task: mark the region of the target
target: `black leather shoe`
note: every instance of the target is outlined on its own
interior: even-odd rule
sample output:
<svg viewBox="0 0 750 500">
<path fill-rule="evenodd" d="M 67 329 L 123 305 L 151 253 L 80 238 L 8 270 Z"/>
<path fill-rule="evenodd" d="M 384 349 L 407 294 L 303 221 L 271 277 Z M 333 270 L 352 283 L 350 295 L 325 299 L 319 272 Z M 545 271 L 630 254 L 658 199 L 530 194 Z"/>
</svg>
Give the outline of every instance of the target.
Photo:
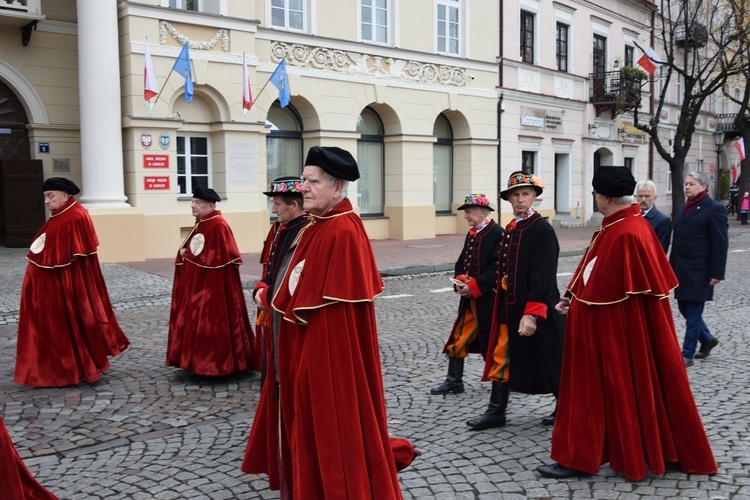
<svg viewBox="0 0 750 500">
<path fill-rule="evenodd" d="M 699 350 L 699 352 L 695 354 L 695 359 L 703 359 L 709 356 L 711 352 L 719 343 L 718 339 L 714 337 L 712 341 L 707 344 L 703 344 Z"/>
<path fill-rule="evenodd" d="M 542 420 L 542 424 L 546 426 L 550 426 L 555 424 L 556 418 L 556 412 L 548 416 L 543 418 Z"/>
<path fill-rule="evenodd" d="M 429 392 L 433 395 L 439 395 L 451 393 L 458 394 L 465 392 L 464 386 L 462 381 L 454 382 L 450 382 L 446 381 L 440 386 L 432 388 Z"/>
<path fill-rule="evenodd" d="M 575 477 L 579 477 L 590 476 L 590 474 L 565 467 L 557 463 L 537 467 L 536 471 L 540 473 L 543 477 L 558 479 L 565 479 Z"/>
</svg>

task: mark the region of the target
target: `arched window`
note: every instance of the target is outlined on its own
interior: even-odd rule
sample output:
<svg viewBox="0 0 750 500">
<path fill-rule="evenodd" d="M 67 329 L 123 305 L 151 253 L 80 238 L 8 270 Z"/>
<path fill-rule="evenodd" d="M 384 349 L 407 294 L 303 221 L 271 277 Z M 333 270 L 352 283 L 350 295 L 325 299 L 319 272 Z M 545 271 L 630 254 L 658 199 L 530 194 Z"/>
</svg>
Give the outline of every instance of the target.
<svg viewBox="0 0 750 500">
<path fill-rule="evenodd" d="M 383 215 L 384 211 L 384 147 L 383 126 L 379 116 L 369 107 L 364 109 L 358 118 L 357 125 L 357 131 L 361 134 L 357 147 L 358 164 L 361 176 L 357 184 L 358 188 L 357 195 L 361 215 Z"/>
<path fill-rule="evenodd" d="M 291 105 L 281 108 L 277 99 L 269 110 L 266 123 L 271 127 L 271 131 L 266 137 L 267 184 L 277 177 L 284 176 L 300 176 L 303 162 L 303 146 L 301 122 Z"/>
<path fill-rule="evenodd" d="M 452 195 L 453 161 L 453 138 L 452 129 L 448 120 L 442 113 L 437 118 L 434 125 L 433 134 L 437 137 L 437 141 L 433 146 L 433 198 L 436 209 L 436 213 L 451 213 Z"/>
</svg>

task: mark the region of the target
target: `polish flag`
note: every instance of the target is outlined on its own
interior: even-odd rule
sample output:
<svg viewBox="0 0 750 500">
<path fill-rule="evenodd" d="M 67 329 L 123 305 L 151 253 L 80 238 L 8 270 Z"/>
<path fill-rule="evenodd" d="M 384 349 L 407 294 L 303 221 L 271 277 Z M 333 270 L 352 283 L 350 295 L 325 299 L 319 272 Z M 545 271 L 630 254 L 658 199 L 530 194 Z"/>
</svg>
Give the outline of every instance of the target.
<svg viewBox="0 0 750 500">
<path fill-rule="evenodd" d="M 146 38 L 144 58 L 144 100 L 149 101 L 158 94 L 156 81 L 147 38 Z"/>
<path fill-rule="evenodd" d="M 653 75 L 656 68 L 660 66 L 662 61 L 653 48 L 649 48 L 643 56 L 638 60 L 637 64 L 646 71 L 649 75 Z"/>
<path fill-rule="evenodd" d="M 738 152 L 740 157 L 740 160 L 744 160 L 746 156 L 745 153 L 744 138 L 740 138 L 733 143 L 735 148 Z"/>
<path fill-rule="evenodd" d="M 249 78 L 248 73 L 245 53 L 243 53 L 243 82 L 242 113 L 244 117 L 251 108 L 253 104 Z"/>
</svg>

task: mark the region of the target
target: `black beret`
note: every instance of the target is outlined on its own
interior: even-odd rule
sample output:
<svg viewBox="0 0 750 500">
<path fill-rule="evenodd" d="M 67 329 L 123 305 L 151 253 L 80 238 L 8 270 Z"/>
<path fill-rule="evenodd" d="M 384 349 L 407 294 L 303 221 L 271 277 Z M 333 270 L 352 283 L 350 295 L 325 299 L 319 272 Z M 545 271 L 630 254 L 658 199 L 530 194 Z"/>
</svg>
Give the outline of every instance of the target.
<svg viewBox="0 0 750 500">
<path fill-rule="evenodd" d="M 636 182 L 629 168 L 625 167 L 613 167 L 601 166 L 596 169 L 592 182 L 592 185 L 595 191 L 600 194 L 611 198 L 615 198 L 629 195 L 633 195 L 636 184 Z"/>
<path fill-rule="evenodd" d="M 357 164 L 352 155 L 346 150 L 336 147 L 330 147 L 314 146 L 309 151 L 305 162 L 305 166 L 317 166 L 323 169 L 327 173 L 335 178 L 350 181 L 356 181 L 360 176 Z"/>
<path fill-rule="evenodd" d="M 193 190 L 193 198 L 201 199 L 210 202 L 219 202 L 222 200 L 217 193 L 213 189 L 209 188 L 198 187 Z"/>
<path fill-rule="evenodd" d="M 270 197 L 284 195 L 303 197 L 300 190 L 302 182 L 299 176 L 285 176 L 274 179 L 271 183 L 267 192 L 263 192 L 263 194 Z"/>
<path fill-rule="evenodd" d="M 43 184 L 43 191 L 60 191 L 65 192 L 71 195 L 75 195 L 80 193 L 80 189 L 73 182 L 66 178 L 58 177 L 53 177 L 45 180 Z"/>
</svg>

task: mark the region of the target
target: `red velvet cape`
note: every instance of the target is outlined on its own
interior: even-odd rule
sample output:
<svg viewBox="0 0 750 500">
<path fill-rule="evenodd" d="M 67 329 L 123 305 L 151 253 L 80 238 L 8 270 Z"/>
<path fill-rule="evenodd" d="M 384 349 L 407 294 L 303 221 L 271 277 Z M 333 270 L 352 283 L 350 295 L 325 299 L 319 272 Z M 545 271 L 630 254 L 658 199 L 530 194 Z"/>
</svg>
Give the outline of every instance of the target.
<svg viewBox="0 0 750 500">
<path fill-rule="evenodd" d="M 71 197 L 67 203 L 53 212 L 37 234 L 27 258 L 29 262 L 22 285 L 15 375 L 14 380 L 19 384 L 43 387 L 53 387 L 77 384 L 82 379 L 95 383 L 109 367 L 107 356 L 118 355 L 130 345 L 120 328 L 111 304 L 96 252 L 98 242 L 92 222 L 86 210 Z"/>
<path fill-rule="evenodd" d="M 254 341 L 238 267 L 242 262 L 238 248 L 229 225 L 217 210 L 197 222 L 181 247 L 186 249 L 184 256 L 176 255 L 166 365 L 179 367 L 200 375 L 221 376 L 255 368 L 253 345 Z"/>
<path fill-rule="evenodd" d="M 388 435 L 373 299 L 382 292 L 382 284 L 369 241 L 360 220 L 352 211 L 350 202 L 345 199 L 322 217 L 315 217 L 303 235 L 272 301 L 273 308 L 285 316 L 279 332 L 279 395 L 281 411 L 281 443 L 282 471 L 264 447 L 268 440 L 251 441 L 243 468 L 247 472 L 266 472 L 272 489 L 282 473 L 286 494 L 300 498 L 363 498 L 392 499 L 401 497 L 392 447 L 397 448 Z M 278 427 L 278 422 L 269 422 L 259 408 L 253 426 Z"/>
<path fill-rule="evenodd" d="M 563 466 L 594 474 L 608 461 L 612 470 L 624 472 L 627 480 L 636 481 L 645 478 L 649 469 L 656 474 L 665 473 L 665 462 L 677 462 L 684 472 L 696 474 L 715 474 L 717 467 L 696 407 L 684 366 L 668 297 L 677 282 L 656 235 L 640 214 L 638 206 L 634 205 L 604 218 L 601 229 L 594 234 L 588 251 L 579 264 L 568 288 L 572 298 L 566 327 L 562 374 L 557 414 L 552 440 L 552 458 Z"/>
<path fill-rule="evenodd" d="M 44 488 L 31 474 L 19 456 L 12 442 L 9 434 L 4 424 L 2 417 L 0 418 L 0 495 L 4 498 L 16 500 L 56 500 L 57 497 Z"/>
</svg>

